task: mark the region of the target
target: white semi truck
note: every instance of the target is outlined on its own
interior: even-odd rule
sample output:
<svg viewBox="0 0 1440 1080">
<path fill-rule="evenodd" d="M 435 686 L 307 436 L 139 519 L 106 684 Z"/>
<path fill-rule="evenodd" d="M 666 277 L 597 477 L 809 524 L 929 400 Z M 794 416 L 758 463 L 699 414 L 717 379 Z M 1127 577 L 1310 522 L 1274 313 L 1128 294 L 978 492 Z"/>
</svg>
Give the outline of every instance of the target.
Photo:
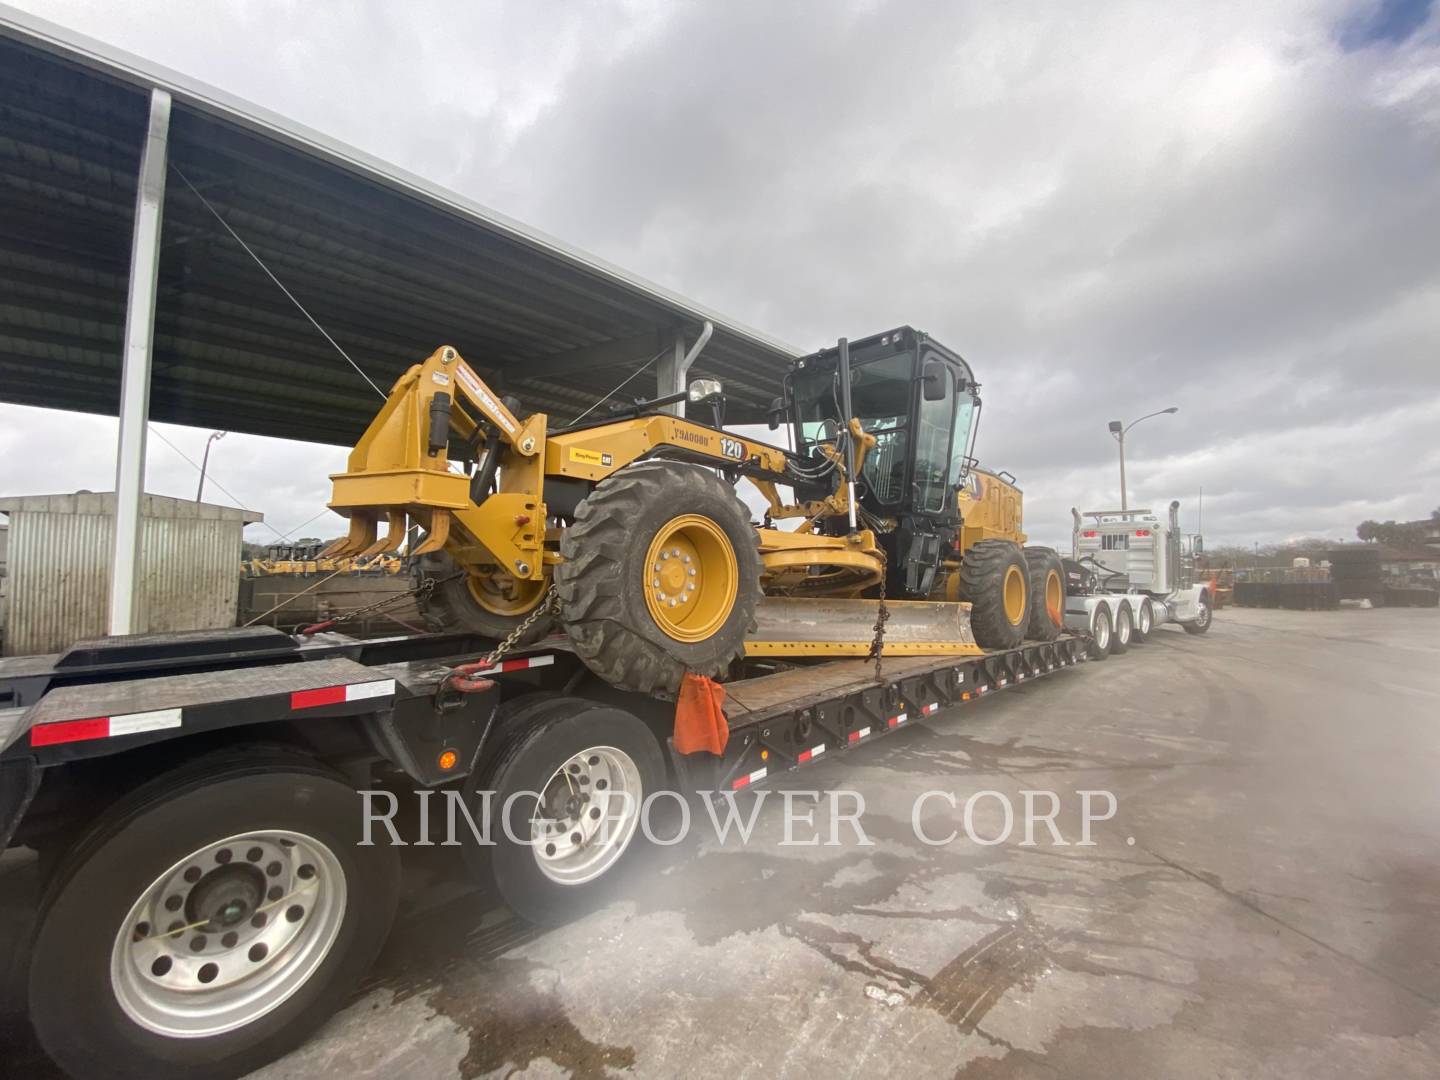
<svg viewBox="0 0 1440 1080">
<path fill-rule="evenodd" d="M 1072 556 L 1066 562 L 1067 582 L 1066 627 L 1090 633 L 1090 657 L 1097 660 L 1126 650 L 1133 643 L 1144 643 L 1157 626 L 1172 621 L 1194 635 L 1206 632 L 1211 624 L 1213 599 L 1206 584 L 1194 582 L 1194 555 L 1202 551 L 1202 538 L 1182 535 L 1178 521 L 1179 501 L 1171 501 L 1164 521 L 1150 509 L 1073 511 Z"/>
</svg>

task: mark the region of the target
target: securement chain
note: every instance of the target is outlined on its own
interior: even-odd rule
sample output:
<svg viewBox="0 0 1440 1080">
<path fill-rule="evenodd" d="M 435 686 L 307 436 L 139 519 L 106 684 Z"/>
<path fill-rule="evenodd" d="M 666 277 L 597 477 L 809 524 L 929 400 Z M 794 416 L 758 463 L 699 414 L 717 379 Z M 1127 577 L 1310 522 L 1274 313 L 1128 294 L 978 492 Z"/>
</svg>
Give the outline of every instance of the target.
<svg viewBox="0 0 1440 1080">
<path fill-rule="evenodd" d="M 490 667 L 514 648 L 525 634 L 543 615 L 558 612 L 558 587 L 552 583 L 539 604 L 515 628 L 515 629 L 478 663 L 482 667 Z"/>
<path fill-rule="evenodd" d="M 426 597 L 439 585 L 461 576 L 461 572 L 440 579 L 426 578 L 414 588 L 402 593 L 397 593 L 365 606 L 332 617 L 298 631 L 304 635 L 313 634 L 414 598 Z"/>
<path fill-rule="evenodd" d="M 885 629 L 890 616 L 886 600 L 886 580 L 888 575 L 887 560 L 883 547 L 877 546 L 881 562 L 880 594 L 876 620 L 873 627 L 874 635 L 868 655 L 875 660 L 875 676 L 877 680 L 882 678 L 882 659 Z"/>
</svg>

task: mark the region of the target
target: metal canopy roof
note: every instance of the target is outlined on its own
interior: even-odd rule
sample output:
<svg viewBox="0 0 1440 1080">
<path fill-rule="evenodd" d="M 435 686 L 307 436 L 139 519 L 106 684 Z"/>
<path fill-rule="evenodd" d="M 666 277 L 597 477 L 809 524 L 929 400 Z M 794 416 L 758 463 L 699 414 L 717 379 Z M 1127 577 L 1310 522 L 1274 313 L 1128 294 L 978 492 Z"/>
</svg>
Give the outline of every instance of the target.
<svg viewBox="0 0 1440 1080">
<path fill-rule="evenodd" d="M 63 409 L 116 414 L 136 180 L 152 87 L 173 96 L 150 413 L 155 420 L 329 443 L 353 443 L 377 410 L 377 396 L 223 229 L 176 172 L 188 178 L 382 389 L 441 343 L 451 343 L 500 390 L 565 423 L 681 335 L 692 343 L 708 319 L 716 332 L 693 369 L 723 379 L 735 422 L 760 420 L 794 349 L 416 177 L 228 95 L 0 4 L 0 400 Z M 638 395 L 653 392 L 654 378 L 640 377 L 631 387 Z"/>
</svg>

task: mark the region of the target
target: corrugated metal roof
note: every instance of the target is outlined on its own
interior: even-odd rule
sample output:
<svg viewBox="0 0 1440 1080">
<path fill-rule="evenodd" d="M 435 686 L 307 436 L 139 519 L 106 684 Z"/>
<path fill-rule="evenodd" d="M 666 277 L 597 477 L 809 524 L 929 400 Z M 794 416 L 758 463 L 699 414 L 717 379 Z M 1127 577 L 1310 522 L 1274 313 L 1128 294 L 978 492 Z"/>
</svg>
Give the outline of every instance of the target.
<svg viewBox="0 0 1440 1080">
<path fill-rule="evenodd" d="M 694 371 L 723 379 L 735 421 L 760 421 L 794 348 L 431 183 L 220 91 L 0 4 L 0 335 L 0 400 L 112 414 L 117 410 L 119 362 L 136 177 L 150 86 L 174 95 L 169 157 L 382 388 L 441 343 L 452 343 L 501 390 L 566 422 L 682 333 L 692 342 L 707 319 L 716 332 Z M 156 420 L 342 444 L 353 442 L 376 411 L 376 396 L 263 274 L 172 171 L 166 193 L 151 414 Z"/>
</svg>

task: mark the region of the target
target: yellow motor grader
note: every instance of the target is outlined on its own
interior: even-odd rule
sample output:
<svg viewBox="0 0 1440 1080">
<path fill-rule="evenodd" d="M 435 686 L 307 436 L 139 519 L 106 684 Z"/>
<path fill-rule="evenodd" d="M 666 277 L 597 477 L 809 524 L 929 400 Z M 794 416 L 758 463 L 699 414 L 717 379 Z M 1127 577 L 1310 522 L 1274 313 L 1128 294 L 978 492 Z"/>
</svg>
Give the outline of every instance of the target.
<svg viewBox="0 0 1440 1080">
<path fill-rule="evenodd" d="M 413 520 L 427 533 L 412 553 L 435 584 L 422 598 L 427 618 L 436 629 L 463 629 L 500 640 L 524 626 L 520 640 L 534 640 L 561 624 L 584 663 L 612 685 L 644 692 L 671 692 L 686 672 L 721 678 L 741 656 L 829 657 L 870 653 L 880 606 L 886 607 L 883 655 L 967 655 L 1057 636 L 1063 624 L 1064 579 L 1059 556 L 1048 549 L 1022 548 L 1021 497 L 1011 478 L 977 470 L 970 455 L 980 404 L 972 371 L 960 356 L 907 327 L 795 359 L 770 412 L 770 430 L 790 426 L 794 450 L 724 430 L 722 386 L 702 378 L 681 393 L 635 403 L 592 421 L 560 427 L 493 392 L 452 346 L 444 346 L 404 374 L 334 480 L 331 508 L 350 519 L 350 533 L 325 553 L 329 557 L 370 556 L 396 550 Z M 768 504 L 758 526 L 734 487 L 744 477 Z M 713 425 L 670 414 L 664 408 L 682 401 L 714 410 Z"/>
</svg>

